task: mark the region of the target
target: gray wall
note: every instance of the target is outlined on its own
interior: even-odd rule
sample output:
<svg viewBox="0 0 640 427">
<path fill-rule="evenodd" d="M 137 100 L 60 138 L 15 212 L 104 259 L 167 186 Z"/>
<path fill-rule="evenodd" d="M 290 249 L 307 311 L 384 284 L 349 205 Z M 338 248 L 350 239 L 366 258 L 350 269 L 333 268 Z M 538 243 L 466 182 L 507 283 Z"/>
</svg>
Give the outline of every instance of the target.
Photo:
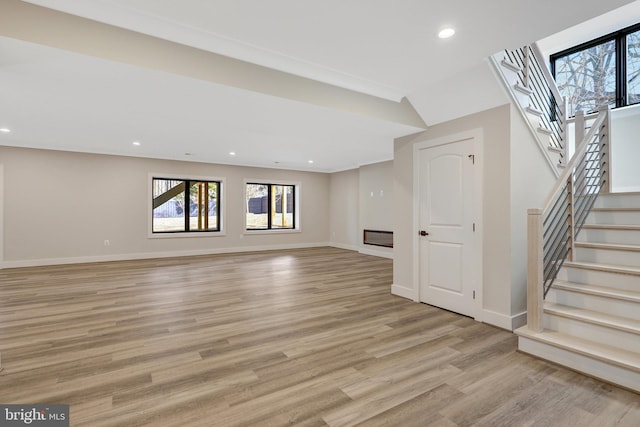
<svg viewBox="0 0 640 427">
<path fill-rule="evenodd" d="M 359 231 L 360 204 L 359 187 L 359 173 L 358 169 L 352 169 L 330 175 L 330 196 L 329 200 L 330 216 L 330 238 L 331 244 L 345 249 L 358 250 L 361 240 L 361 234 Z"/>
<path fill-rule="evenodd" d="M 0 162 L 4 167 L 4 267 L 146 257 L 324 245 L 329 241 L 329 186 L 330 178 L 328 174 L 242 167 L 197 163 L 4 147 L 0 147 Z M 148 185 L 149 173 L 162 173 L 183 176 L 209 176 L 225 178 L 226 182 L 223 204 L 225 234 L 200 237 L 148 238 L 149 203 Z M 301 189 L 300 232 L 250 235 L 244 233 L 244 182 L 246 178 L 300 182 Z M 103 245 L 107 238 L 111 246 Z"/>
<path fill-rule="evenodd" d="M 389 161 L 361 166 L 357 169 L 332 174 L 330 181 L 330 215 L 331 245 L 359 251 L 363 253 L 391 258 L 393 254 L 393 249 L 384 247 L 363 244 L 363 229 L 371 229 L 389 231 L 393 231 L 394 223 L 393 217 L 394 213 L 393 202 L 394 176 L 393 161 Z"/>
</svg>

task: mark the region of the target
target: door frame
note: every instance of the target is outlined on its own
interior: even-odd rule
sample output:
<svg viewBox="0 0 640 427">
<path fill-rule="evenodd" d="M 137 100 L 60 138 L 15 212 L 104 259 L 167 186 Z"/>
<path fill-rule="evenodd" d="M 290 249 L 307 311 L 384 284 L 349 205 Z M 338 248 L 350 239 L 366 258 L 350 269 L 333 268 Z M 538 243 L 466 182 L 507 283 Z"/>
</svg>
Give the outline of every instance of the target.
<svg viewBox="0 0 640 427">
<path fill-rule="evenodd" d="M 483 132 L 481 128 L 436 138 L 414 144 L 413 149 L 413 231 L 413 286 L 415 290 L 415 301 L 419 303 L 421 299 L 420 290 L 420 259 L 418 231 L 420 227 L 420 151 L 423 150 L 466 140 L 473 140 L 473 151 L 475 164 L 473 168 L 473 193 L 472 212 L 476 226 L 472 241 L 472 261 L 473 288 L 476 293 L 473 308 L 473 316 L 475 320 L 482 321 L 483 305 L 483 266 L 482 262 L 483 256 L 482 246 L 483 240 L 483 157 Z"/>
</svg>

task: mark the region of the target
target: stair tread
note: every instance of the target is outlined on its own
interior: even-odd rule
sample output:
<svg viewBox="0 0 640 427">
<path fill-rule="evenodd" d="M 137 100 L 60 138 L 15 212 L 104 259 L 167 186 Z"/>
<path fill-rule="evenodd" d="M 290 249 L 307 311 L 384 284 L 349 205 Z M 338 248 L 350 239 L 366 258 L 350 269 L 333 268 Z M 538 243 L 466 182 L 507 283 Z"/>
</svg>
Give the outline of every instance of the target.
<svg viewBox="0 0 640 427">
<path fill-rule="evenodd" d="M 553 134 L 553 132 L 549 129 L 546 128 L 541 125 L 542 126 L 537 127 L 537 131 L 544 134 L 549 136 Z"/>
<path fill-rule="evenodd" d="M 518 82 L 514 85 L 514 89 L 526 95 L 530 95 L 533 94 L 533 90 L 532 90 L 527 87 L 523 85 L 519 82 Z"/>
<path fill-rule="evenodd" d="M 595 249 L 614 250 L 623 251 L 640 252 L 640 245 L 621 244 L 609 243 L 586 242 L 580 241 L 575 241 L 575 247 Z"/>
<path fill-rule="evenodd" d="M 593 207 L 590 211 L 597 212 L 640 212 L 640 207 Z"/>
<path fill-rule="evenodd" d="M 532 106 L 528 106 L 524 109 L 528 112 L 533 114 L 537 116 L 542 116 L 543 112 L 540 110 Z"/>
<path fill-rule="evenodd" d="M 514 331 L 517 335 L 544 343 L 567 350 L 628 369 L 635 371 L 640 372 L 640 354 L 623 349 L 571 336 L 563 333 L 547 330 L 540 332 L 534 332 L 530 330 L 525 326 Z"/>
<path fill-rule="evenodd" d="M 596 285 L 576 283 L 560 280 L 556 280 L 552 286 L 554 288 L 580 293 L 609 298 L 630 301 L 640 303 L 640 290 L 637 292 Z"/>
<path fill-rule="evenodd" d="M 544 302 L 544 312 L 548 314 L 552 314 L 597 325 L 608 327 L 631 333 L 638 334 L 640 340 L 640 320 L 617 316 L 590 310 L 553 303 Z"/>
<path fill-rule="evenodd" d="M 504 67 L 509 69 L 517 73 L 523 70 L 516 64 L 506 59 L 502 59 L 501 63 Z"/>
<path fill-rule="evenodd" d="M 640 275 L 640 267 L 635 267 L 623 265 L 605 264 L 588 262 L 572 261 L 565 261 L 563 267 L 570 267 L 586 269 L 600 271 L 617 273 L 633 275 Z"/>
<path fill-rule="evenodd" d="M 589 224 L 585 223 L 582 228 L 585 229 L 605 229 L 626 230 L 640 230 L 640 225 L 626 224 Z"/>
<path fill-rule="evenodd" d="M 564 149 L 552 146 L 548 146 L 547 149 L 550 151 L 558 153 L 564 153 Z"/>
</svg>

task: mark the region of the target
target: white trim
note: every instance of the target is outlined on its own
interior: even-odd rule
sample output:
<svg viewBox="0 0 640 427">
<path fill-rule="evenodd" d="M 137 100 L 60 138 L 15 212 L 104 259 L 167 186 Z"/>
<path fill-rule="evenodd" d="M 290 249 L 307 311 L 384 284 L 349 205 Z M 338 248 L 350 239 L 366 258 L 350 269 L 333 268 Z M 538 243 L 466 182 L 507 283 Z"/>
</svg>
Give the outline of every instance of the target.
<svg viewBox="0 0 640 427">
<path fill-rule="evenodd" d="M 299 233 L 303 232 L 298 228 L 293 229 L 268 229 L 244 230 L 242 234 L 246 236 L 255 235 L 261 235 L 280 234 L 284 234 Z M 245 224 L 246 226 L 246 221 Z"/>
<path fill-rule="evenodd" d="M 153 233 L 152 235 L 146 236 L 150 239 L 169 239 L 182 238 L 213 237 L 224 237 L 227 235 L 225 231 L 212 231 L 208 232 L 175 232 Z"/>
<path fill-rule="evenodd" d="M 337 248 L 342 249 L 358 252 L 359 252 L 360 248 L 358 246 L 345 244 L 340 243 L 336 242 L 331 242 L 330 241 L 329 246 Z"/>
<path fill-rule="evenodd" d="M 394 255 L 392 251 L 384 251 L 384 250 L 368 248 L 360 247 L 358 250 L 359 253 L 374 256 L 386 258 L 391 259 L 393 259 Z"/>
<path fill-rule="evenodd" d="M 14 261 L 9 261 L 4 263 L 4 268 L 16 268 L 46 266 L 55 265 L 78 264 L 98 262 L 123 261 L 138 260 L 160 258 L 169 258 L 191 256 L 225 254 L 230 253 L 253 252 L 282 250 L 324 247 L 331 245 L 326 242 L 321 242 L 317 243 L 287 244 L 255 246 L 247 246 L 227 248 L 214 248 L 198 250 L 155 252 L 92 256 L 80 257 L 39 259 Z"/>
<path fill-rule="evenodd" d="M 147 215 L 147 237 L 151 239 L 162 238 L 186 238 L 209 237 L 218 237 L 227 235 L 224 223 L 227 211 L 226 204 L 226 180 L 224 177 L 198 176 L 187 174 L 170 174 L 164 173 L 148 172 L 148 187 L 147 198 L 148 202 Z M 218 193 L 219 198 L 217 203 L 221 205 L 220 210 L 219 227 L 219 231 L 203 232 L 186 232 L 164 233 L 153 233 L 153 178 L 162 179 L 189 180 L 212 181 L 220 182 L 220 187 Z"/>
<path fill-rule="evenodd" d="M 484 309 L 483 312 L 483 322 L 507 330 L 512 331 L 526 325 L 527 313 L 523 312 L 516 315 L 507 315 L 490 310 Z"/>
<path fill-rule="evenodd" d="M 394 284 L 392 284 L 391 289 L 391 294 L 394 295 L 412 300 L 418 303 L 418 296 L 417 292 L 413 289 Z"/>
<path fill-rule="evenodd" d="M 483 129 L 477 128 L 472 130 L 453 134 L 413 144 L 413 230 L 417 232 L 420 226 L 419 222 L 420 194 L 420 175 L 419 154 L 420 150 L 472 139 L 475 165 L 473 169 L 474 190 L 473 201 L 473 217 L 475 218 L 476 230 L 472 241 L 474 258 L 472 261 L 474 274 L 474 286 L 476 293 L 473 318 L 478 321 L 484 321 L 483 300 L 483 250 L 483 214 L 483 156 L 484 152 Z M 413 242 L 413 284 L 416 295 L 416 301 L 420 301 L 419 264 L 419 240 L 414 233 Z"/>
</svg>

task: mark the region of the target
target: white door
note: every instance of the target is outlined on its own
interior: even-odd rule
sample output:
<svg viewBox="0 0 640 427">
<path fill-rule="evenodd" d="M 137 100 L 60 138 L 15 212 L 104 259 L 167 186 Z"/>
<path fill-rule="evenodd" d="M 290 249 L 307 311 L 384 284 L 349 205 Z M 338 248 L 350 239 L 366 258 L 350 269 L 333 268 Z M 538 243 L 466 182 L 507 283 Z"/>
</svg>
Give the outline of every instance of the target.
<svg viewBox="0 0 640 427">
<path fill-rule="evenodd" d="M 475 227 L 473 223 L 473 169 L 475 159 L 473 155 L 473 137 L 446 144 L 419 150 L 419 230 L 416 230 L 419 241 L 419 288 L 420 301 L 465 315 L 474 317 L 473 233 Z"/>
</svg>

